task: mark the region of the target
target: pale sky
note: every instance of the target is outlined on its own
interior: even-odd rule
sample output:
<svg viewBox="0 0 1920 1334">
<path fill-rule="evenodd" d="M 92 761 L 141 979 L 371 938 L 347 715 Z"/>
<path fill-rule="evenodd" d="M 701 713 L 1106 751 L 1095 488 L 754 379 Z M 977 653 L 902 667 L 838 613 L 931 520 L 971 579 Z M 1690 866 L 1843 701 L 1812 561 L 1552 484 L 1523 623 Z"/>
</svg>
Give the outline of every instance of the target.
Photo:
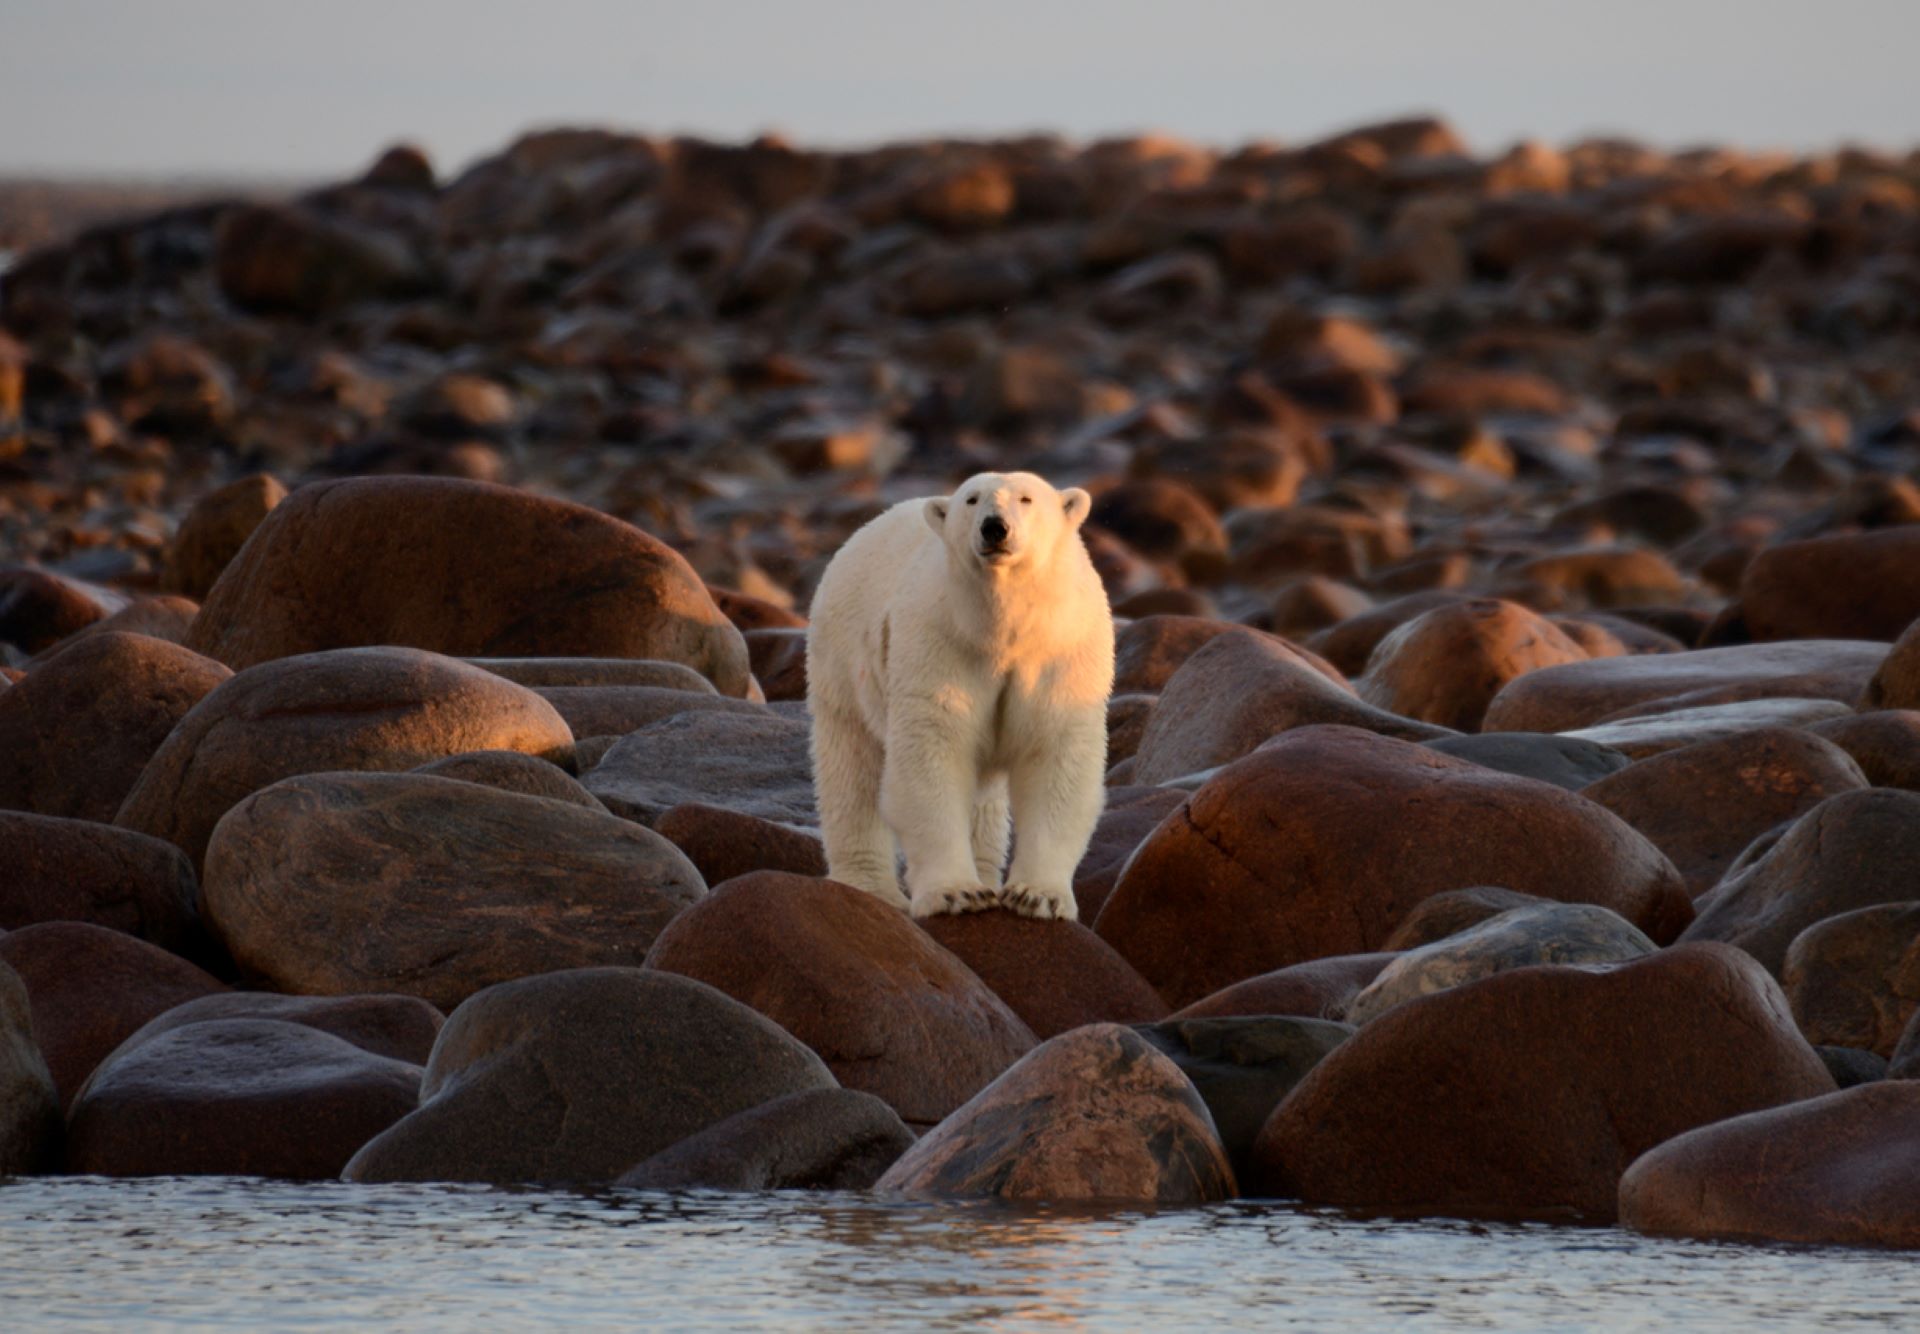
<svg viewBox="0 0 1920 1334">
<path fill-rule="evenodd" d="M 1820 148 L 1848 140 L 1901 148 L 1920 145 L 1920 0 L 1315 0 L 970 0 L 543 0 L 0 0 L 0 172 L 333 175 L 359 168 L 394 140 L 420 142 L 447 174 L 533 125 L 594 123 L 652 133 L 686 131 L 733 139 L 776 128 L 803 142 L 848 144 L 923 134 L 1053 130 L 1080 137 L 1154 127 L 1221 145 L 1257 138 L 1298 139 L 1411 109 L 1440 111 L 1486 151 L 1527 135 L 1560 142 L 1589 132 L 1625 132 L 1667 146 L 1718 140 L 1753 147 Z"/>
</svg>

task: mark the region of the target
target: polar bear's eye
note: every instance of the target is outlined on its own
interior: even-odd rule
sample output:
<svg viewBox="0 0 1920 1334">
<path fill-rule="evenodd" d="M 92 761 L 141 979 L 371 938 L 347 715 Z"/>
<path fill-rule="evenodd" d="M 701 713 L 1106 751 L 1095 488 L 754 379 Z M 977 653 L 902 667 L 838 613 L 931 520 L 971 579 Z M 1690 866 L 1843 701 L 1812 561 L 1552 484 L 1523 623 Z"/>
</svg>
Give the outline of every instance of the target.
<svg viewBox="0 0 1920 1334">
<path fill-rule="evenodd" d="M 974 496 L 967 499 L 966 504 L 970 506 L 978 503 L 978 496 Z"/>
<path fill-rule="evenodd" d="M 1032 504 L 1032 496 L 1021 496 L 1020 500 L 1022 504 Z"/>
</svg>

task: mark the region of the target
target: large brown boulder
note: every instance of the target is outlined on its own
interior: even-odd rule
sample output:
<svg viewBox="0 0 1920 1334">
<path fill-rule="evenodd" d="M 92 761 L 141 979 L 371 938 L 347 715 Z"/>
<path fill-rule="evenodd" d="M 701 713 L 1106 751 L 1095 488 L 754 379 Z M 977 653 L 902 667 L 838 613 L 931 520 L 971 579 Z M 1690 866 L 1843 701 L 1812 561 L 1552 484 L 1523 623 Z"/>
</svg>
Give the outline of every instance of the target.
<svg viewBox="0 0 1920 1334">
<path fill-rule="evenodd" d="M 1913 869 L 1920 864 L 1920 794 L 1872 788 L 1837 794 L 1806 813 L 1764 853 L 1738 867 L 1698 905 L 1698 916 L 1681 938 L 1690 941 L 1726 941 L 1747 951 L 1778 976 L 1794 938 L 1813 924 L 1860 907 L 1911 900 L 1917 892 Z"/>
<path fill-rule="evenodd" d="M 1183 1007 L 1171 1017 L 1177 1019 L 1249 1016 L 1292 1016 L 1340 1021 L 1354 998 L 1398 955 L 1390 952 L 1378 951 L 1364 954 L 1329 956 L 1282 968 L 1237 982 Z"/>
<path fill-rule="evenodd" d="M 1748 633 L 1757 641 L 1812 639 L 1895 640 L 1920 617 L 1920 523 L 1871 531 L 1827 536 L 1783 543 L 1761 550 L 1747 566 L 1740 584 L 1739 601 Z"/>
<path fill-rule="evenodd" d="M 916 1141 L 913 1132 L 879 1097 L 849 1089 L 829 1088 L 790 1094 L 737 1113 L 659 1152 L 621 1176 L 616 1185 L 657 1190 L 720 1189 L 739 1191 L 789 1190 L 867 1190 Z"/>
<path fill-rule="evenodd" d="M 1438 607 L 1398 627 L 1377 645 L 1358 687 L 1362 700 L 1393 713 L 1463 732 L 1479 732 L 1488 704 L 1507 682 L 1537 669 L 1588 660 L 1587 652 L 1547 619 L 1520 605 L 1495 599 L 1482 599 Z"/>
<path fill-rule="evenodd" d="M 1801 931 L 1788 948 L 1781 974 L 1783 987 L 1803 1033 L 1815 1046 L 1840 1046 L 1866 1050 L 1890 1059 L 1920 1004 L 1920 902 L 1909 901 L 1876 905 L 1826 918 Z"/>
<path fill-rule="evenodd" d="M 115 633 L 135 635 L 183 646 L 193 620 L 197 616 L 198 604 L 187 598 L 170 595 L 138 597 L 116 611 L 88 625 L 47 648 L 30 660 L 29 668 L 36 667 L 49 658 L 96 636 Z"/>
<path fill-rule="evenodd" d="M 427 763 L 408 771 L 426 776 L 477 784 L 500 791 L 561 801 L 595 811 L 604 811 L 604 807 L 569 773 L 551 760 L 511 750 L 487 750 L 462 753 Z"/>
<path fill-rule="evenodd" d="M 54 921 L 0 934 L 0 962 L 11 967 L 25 984 L 32 1006 L 34 1031 L 64 1106 L 102 1059 L 152 1019 L 181 1003 L 228 990 L 221 982 L 189 962 L 130 935 L 86 923 Z"/>
<path fill-rule="evenodd" d="M 1340 621 L 1311 639 L 1308 645 L 1339 671 L 1350 677 L 1362 674 L 1378 645 L 1399 627 L 1435 609 L 1468 601 L 1468 595 L 1451 589 L 1426 589 L 1396 598 Z"/>
<path fill-rule="evenodd" d="M 455 656 L 494 657 L 545 656 L 657 658 L 684 663 L 702 672 L 726 695 L 745 695 L 749 678 L 745 644 L 682 557 L 646 533 L 590 509 L 485 483 L 445 478 L 385 477 L 349 479 L 303 486 L 271 510 L 206 598 L 188 646 L 239 669 L 277 658 L 323 650 L 366 645 L 403 645 Z"/>
<path fill-rule="evenodd" d="M 1800 698 L 1765 698 L 1663 711 L 1649 704 L 1644 712 L 1634 711 L 1577 731 L 1559 734 L 1563 739 L 1611 747 L 1635 761 L 1690 746 L 1735 738 L 1750 733 L 1781 729 L 1800 729 L 1850 716 L 1849 707 L 1835 700 Z"/>
<path fill-rule="evenodd" d="M 695 711 L 664 718 L 621 738 L 582 779 L 584 784 L 611 812 L 648 826 L 675 806 L 693 802 L 718 806 L 781 824 L 816 825 L 807 722 L 765 711 L 744 715 Z"/>
<path fill-rule="evenodd" d="M 1853 703 L 1886 656 L 1885 644 L 1840 640 L 1743 645 L 1677 653 L 1610 657 L 1542 669 L 1509 682 L 1492 701 L 1482 726 L 1485 731 L 1565 732 L 1586 728 L 1633 706 L 1659 701 L 1674 709 L 1768 698 L 1811 698 Z"/>
<path fill-rule="evenodd" d="M 1415 742 L 1451 734 L 1445 729 L 1403 718 L 1368 704 L 1303 661 L 1298 653 L 1282 642 L 1254 631 L 1240 630 L 1217 636 L 1193 653 L 1167 683 L 1135 753 L 1132 782 L 1143 785 L 1163 783 L 1235 761 L 1279 733 L 1316 724 L 1342 724 Z"/>
<path fill-rule="evenodd" d="M 1127 861 L 1140 844 L 1166 816 L 1182 805 L 1187 795 L 1182 789 L 1148 786 L 1109 787 L 1106 802 L 1087 849 L 1076 869 L 1073 885 L 1080 921 L 1091 924 L 1097 917 Z"/>
<path fill-rule="evenodd" d="M 342 1172 L 349 1181 L 470 1181 L 565 1184 L 611 1183 L 636 1164 L 738 1113 L 788 1095 L 835 1086 L 821 1059 L 770 1020 L 698 981 L 651 970 L 593 967 L 545 974 L 491 987 L 467 1000 L 447 1019 L 426 1070 L 419 1108 L 363 1147 Z"/>
<path fill-rule="evenodd" d="M 653 821 L 653 830 L 674 844 L 689 858 L 710 886 L 757 871 L 776 871 L 811 877 L 825 877 L 827 869 L 823 844 L 817 833 L 710 804 L 690 802 L 673 807 Z"/>
<path fill-rule="evenodd" d="M 661 836 L 602 811 L 420 774 L 330 774 L 291 778 L 247 797 L 222 820 L 209 847 L 201 903 L 209 928 L 244 974 L 285 992 L 328 995 L 397 992 L 420 997 L 445 1010 L 494 983 L 544 972 L 597 965 L 639 964 L 666 923 L 705 894 L 699 872 Z"/>
<path fill-rule="evenodd" d="M 114 823 L 175 842 L 199 864 L 218 820 L 244 797 L 287 776 L 330 770 L 404 770 L 444 757 L 478 750 L 508 749 L 557 758 L 569 753 L 573 737 L 551 706 L 527 689 L 448 658 L 412 649 L 379 647 L 331 651 L 277 660 L 240 672 L 208 694 L 162 743 L 122 805 Z"/>
<path fill-rule="evenodd" d="M 1833 742 L 1851 756 L 1871 785 L 1920 791 L 1920 709 L 1888 709 L 1840 717 L 1807 725 L 1806 730 Z"/>
<path fill-rule="evenodd" d="M 1869 1247 L 1920 1248 L 1920 1082 L 1883 1081 L 1720 1121 L 1670 1139 L 1635 1161 L 1620 1183 L 1619 1216 L 1624 1226 L 1653 1235 Z"/>
<path fill-rule="evenodd" d="M 1064 1202 L 1101 1200 L 1180 1205 L 1201 1204 L 1234 1196 L 1235 1178 L 1205 1102 L 1176 1064 L 1137 1033 L 1117 1025 L 1101 1023 L 1058 1036 L 1036 1049 L 919 1141 L 878 1181 L 876 1190 L 913 1195 Z"/>
<path fill-rule="evenodd" d="M 273 476 L 259 472 L 236 480 L 203 495 L 186 514 L 167 549 L 161 572 L 161 588 L 200 601 L 205 599 L 215 582 L 269 512 L 288 496 L 287 488 Z"/>
<path fill-rule="evenodd" d="M 0 807 L 110 823 L 146 765 L 182 717 L 232 673 L 222 665 L 172 643 L 139 635 L 116 632 L 85 636 L 36 665 L 23 682 L 0 694 L 0 752 L 8 761 L 0 768 Z"/>
<path fill-rule="evenodd" d="M 1619 815 L 1669 856 L 1686 880 L 1689 892 L 1696 897 L 1717 883 L 1733 860 L 1761 833 L 1801 815 L 1835 793 L 1867 787 L 1867 780 L 1850 757 L 1836 745 L 1799 729 L 1762 729 L 1689 745 L 1651 756 L 1582 790 L 1585 796 Z"/>
<path fill-rule="evenodd" d="M 1432 893 L 1494 884 L 1564 902 L 1592 902 L 1615 910 L 1660 942 L 1672 939 L 1692 915 L 1680 878 L 1664 855 L 1610 812 L 1558 787 L 1493 771 L 1416 746 L 1349 727 L 1310 727 L 1288 732 L 1206 782 L 1139 847 L 1094 926 L 1176 1007 L 1237 981 L 1321 956 L 1377 951 L 1408 912 Z"/>
<path fill-rule="evenodd" d="M 1196 616 L 1161 614 L 1140 617 L 1116 631 L 1114 695 L 1159 693 L 1194 652 L 1228 632 L 1260 634 L 1228 621 Z M 1325 659 L 1298 647 L 1265 635 L 1261 636 L 1292 650 L 1296 658 L 1342 686 L 1345 680 Z"/>
<path fill-rule="evenodd" d="M 987 985 L 904 914 L 864 892 L 832 881 L 766 872 L 728 881 L 662 931 L 647 959 L 648 967 L 705 981 L 777 1022 L 819 1054 L 843 1085 L 880 1095 L 910 1124 L 936 1124 L 1034 1046 L 1033 1033 Z"/>
<path fill-rule="evenodd" d="M 333 1181 L 360 1146 L 416 1108 L 421 1067 L 372 1053 L 317 1028 L 270 1019 L 204 1019 L 150 1035 L 115 1052 L 98 1067 L 75 1097 L 69 1115 L 68 1167 L 75 1172 L 108 1176 L 239 1175 Z"/>
<path fill-rule="evenodd" d="M 684 663 L 632 658 L 539 657 L 535 658 L 467 658 L 470 664 L 529 688 L 649 687 L 711 695 L 718 693 L 711 681 Z"/>
<path fill-rule="evenodd" d="M 0 931 L 55 921 L 85 922 L 134 935 L 172 952 L 194 954 L 202 943 L 196 907 L 198 888 L 193 868 L 179 848 L 161 840 L 106 825 L 9 811 L 0 815 Z"/>
<path fill-rule="evenodd" d="M 1167 1005 L 1139 974 L 1104 941 L 1078 922 L 1061 920 L 1041 921 L 998 909 L 964 914 L 945 914 L 922 920 L 921 926 L 976 974 L 1043 1040 L 1086 1024 L 1098 1022 L 1143 1023 L 1165 1018 Z"/>
<path fill-rule="evenodd" d="M 1862 709 L 1907 710 L 1920 710 L 1920 619 L 1916 619 L 1900 636 L 1864 691 L 1860 701 Z"/>
<path fill-rule="evenodd" d="M 49 1069 L 35 1041 L 29 996 L 24 983 L 10 967 L 0 962 L 0 1178 L 52 1170 L 58 1165 L 62 1132 L 61 1105 Z"/>
<path fill-rule="evenodd" d="M 1402 1005 L 1366 1026 L 1323 1061 L 1276 1110 L 1256 1144 L 1256 1190 L 1317 1204 L 1475 1216 L 1614 1218 L 1619 1176 L 1642 1152 L 1696 1126 L 1834 1091 L 1832 1075 L 1795 1029 L 1778 987 L 1750 958 L 1725 947 L 1691 945 L 1604 970 L 1553 966 L 1518 969 Z"/>
<path fill-rule="evenodd" d="M 0 643 L 9 644 L 28 654 L 35 654 L 128 606 L 127 596 L 83 581 L 38 568 L 13 566 L 0 569 Z"/>
</svg>

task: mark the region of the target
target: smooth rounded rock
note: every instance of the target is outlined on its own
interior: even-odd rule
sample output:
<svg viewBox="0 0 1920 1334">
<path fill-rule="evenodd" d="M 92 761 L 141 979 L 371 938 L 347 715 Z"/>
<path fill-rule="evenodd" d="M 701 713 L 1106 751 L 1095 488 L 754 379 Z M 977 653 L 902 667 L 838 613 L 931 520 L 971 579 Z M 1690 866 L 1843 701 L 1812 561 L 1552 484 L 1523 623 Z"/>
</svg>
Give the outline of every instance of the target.
<svg viewBox="0 0 1920 1334">
<path fill-rule="evenodd" d="M 1073 885 L 1080 922 L 1091 924 L 1096 919 L 1126 863 L 1137 848 L 1161 821 L 1184 803 L 1187 793 L 1175 788 L 1126 785 L 1108 788 L 1106 803 L 1083 858 L 1076 869 Z"/>
<path fill-rule="evenodd" d="M 1033 1047 L 1034 1034 L 983 981 L 904 914 L 863 892 L 830 880 L 764 872 L 729 881 L 663 931 L 646 959 L 648 967 L 699 979 L 778 1022 L 821 1056 L 842 1085 L 882 1096 L 909 1124 L 936 1124 Z"/>
<path fill-rule="evenodd" d="M 172 841 L 199 864 L 216 823 L 244 797 L 288 776 L 324 771 L 409 769 L 445 756 L 503 748 L 552 758 L 568 754 L 573 737 L 552 707 L 529 690 L 453 660 L 413 649 L 384 647 L 338 650 L 275 660 L 239 673 L 205 696 L 162 743 L 121 806 L 114 823 Z"/>
<path fill-rule="evenodd" d="M 1315 1068 L 1276 1110 L 1258 1138 L 1255 1191 L 1340 1207 L 1506 1218 L 1558 1217 L 1611 1222 L 1621 1173 L 1644 1151 L 1696 1126 L 1834 1091 L 1832 1075 L 1795 1029 L 1777 985 L 1750 959 L 1730 948 L 1708 945 L 1669 949 L 1607 970 L 1546 966 L 1518 969 L 1402 1005 L 1363 1028 Z"/>
<path fill-rule="evenodd" d="M 234 1175 L 311 1180 L 334 1180 L 355 1151 L 416 1108 L 421 1067 L 372 1053 L 310 1026 L 263 1019 L 207 1019 L 170 1029 L 117 1051 L 99 1066 L 76 1096 L 70 1111 L 68 1161 L 71 1171 L 108 1176 Z"/>
<path fill-rule="evenodd" d="M 1292 1016 L 1342 1021 L 1349 1003 L 1396 957 L 1395 953 L 1379 952 L 1325 957 L 1279 969 L 1232 984 L 1183 1007 L 1171 1017 L 1177 1019 L 1249 1016 Z"/>
<path fill-rule="evenodd" d="M 1895 640 L 1920 618 L 1920 524 L 1907 524 L 1873 531 L 1825 536 L 1765 547 L 1747 566 L 1740 583 L 1739 600 L 1747 630 L 1756 641 L 1823 639 Z"/>
<path fill-rule="evenodd" d="M 1422 743 L 1442 754 L 1454 756 L 1497 771 L 1546 782 L 1570 791 L 1577 791 L 1627 767 L 1631 757 L 1614 748 L 1580 738 L 1541 733 L 1513 732 L 1483 732 L 1472 735 L 1448 737 Z"/>
<path fill-rule="evenodd" d="M 203 495 L 186 514 L 167 549 L 161 572 L 161 588 L 197 600 L 204 600 L 218 578 L 269 512 L 288 496 L 287 487 L 270 474 L 258 473 L 237 479 Z"/>
<path fill-rule="evenodd" d="M 681 556 L 638 529 L 585 507 L 484 483 L 445 478 L 351 478 L 303 486 L 271 510 L 206 598 L 188 646 L 239 670 L 268 660 L 323 650 L 368 645 L 401 645 L 464 657 L 575 656 L 665 659 L 694 667 L 726 694 L 745 695 L 749 676 L 745 644 Z"/>
<path fill-rule="evenodd" d="M 1041 921 L 998 909 L 922 919 L 919 925 L 970 969 L 1042 1040 L 1093 1022 L 1140 1023 L 1163 1019 L 1168 1012 L 1165 1002 L 1109 945 L 1081 923 L 1063 920 Z"/>
<path fill-rule="evenodd" d="M 1868 710 L 1883 709 L 1920 710 L 1920 619 L 1916 619 L 1901 635 L 1862 693 L 1861 707 Z"/>
<path fill-rule="evenodd" d="M 1397 952 L 1413 950 L 1453 936 L 1512 910 L 1549 902 L 1534 896 L 1494 886 L 1475 886 L 1434 895 L 1421 901 L 1396 927 L 1383 946 L 1386 951 Z"/>
<path fill-rule="evenodd" d="M 1722 1120 L 1668 1140 L 1637 1160 L 1621 1180 L 1618 1217 L 1624 1226 L 1649 1235 L 1863 1247 L 1920 1248 L 1920 1082 L 1875 1082 L 1804 1101 Z"/>
<path fill-rule="evenodd" d="M 1890 1059 L 1920 1004 L 1920 902 L 1911 901 L 1876 905 L 1826 918 L 1801 931 L 1789 946 L 1781 972 L 1782 984 L 1799 1026 L 1811 1044 L 1859 1048 Z"/>
<path fill-rule="evenodd" d="M 236 1020 L 260 1020 L 299 1025 L 332 1035 L 374 1055 L 417 1066 L 425 1065 L 445 1016 L 435 1007 L 417 997 L 394 994 L 372 994 L 330 997 L 281 995 L 267 992 L 233 991 L 209 995 L 174 1006 L 141 1027 L 116 1050 L 116 1055 L 187 1024 Z"/>
<path fill-rule="evenodd" d="M 1794 938 L 1813 924 L 1861 907 L 1911 900 L 1916 893 L 1912 867 L 1920 866 L 1920 794 L 1873 788 L 1836 794 L 1799 818 L 1764 854 L 1730 872 L 1727 878 L 1700 902 L 1698 916 L 1681 937 L 1690 941 L 1725 941 L 1745 950 L 1778 976 Z"/>
<path fill-rule="evenodd" d="M 1835 700 L 1794 698 L 1760 699 L 1622 717 L 1562 735 L 1573 740 L 1608 746 L 1636 761 L 1686 747 L 1782 728 L 1802 728 L 1850 715 L 1847 706 Z"/>
<path fill-rule="evenodd" d="M 692 802 L 713 805 L 781 824 L 816 825 L 807 723 L 762 710 L 748 715 L 705 712 L 682 713 L 642 727 L 616 743 L 582 781 L 610 811 L 648 826 L 673 807 Z"/>
<path fill-rule="evenodd" d="M 551 760 L 512 750 L 482 750 L 449 756 L 409 770 L 420 775 L 472 783 L 514 794 L 558 800 L 596 811 L 605 809 L 573 776 Z"/>
<path fill-rule="evenodd" d="M 918 1196 L 1064 1202 L 1105 1200 L 1188 1206 L 1229 1198 L 1235 1193 L 1234 1175 L 1205 1102 L 1178 1066 L 1133 1030 L 1103 1023 L 1079 1029 L 1044 1043 L 926 1135 L 879 1180 L 876 1190 Z"/>
<path fill-rule="evenodd" d="M 916 1136 L 885 1102 L 873 1095 L 836 1087 L 791 1094 L 738 1113 L 663 1150 L 623 1174 L 615 1184 L 625 1187 L 661 1190 L 714 1189 L 737 1191 L 795 1190 L 866 1190 L 913 1145 Z"/>
<path fill-rule="evenodd" d="M 1506 970 L 1539 965 L 1600 965 L 1626 962 L 1653 953 L 1656 947 L 1643 933 L 1609 910 L 1588 904 L 1539 903 L 1511 909 L 1438 941 L 1408 950 L 1386 966 L 1377 978 L 1348 1005 L 1344 1018 L 1349 1024 L 1366 1025 L 1399 1005 L 1423 996 L 1465 985 Z"/>
<path fill-rule="evenodd" d="M 417 774 L 330 774 L 291 778 L 248 797 L 222 820 L 209 847 L 202 897 L 207 924 L 243 972 L 281 991 L 325 995 L 395 992 L 418 996 L 446 1011 L 486 986 L 538 973 L 596 965 L 639 964 L 666 923 L 705 894 L 699 872 L 664 838 L 612 815 L 571 804 Z"/>
<path fill-rule="evenodd" d="M 48 1068 L 35 1040 L 30 1003 L 26 986 L 12 968 L 0 962 L 0 1178 L 54 1170 L 60 1159 L 62 1134 L 61 1103 Z"/>
<path fill-rule="evenodd" d="M 1839 717 L 1806 725 L 1806 730 L 1836 744 L 1853 758 L 1870 784 L 1920 792 L 1920 709 L 1887 709 Z"/>
<path fill-rule="evenodd" d="M 1545 618 L 1517 604 L 1490 598 L 1438 607 L 1398 627 L 1377 645 L 1357 686 L 1362 699 L 1389 712 L 1463 732 L 1479 732 L 1489 703 L 1507 682 L 1537 669 L 1587 660 L 1587 652 Z"/>
<path fill-rule="evenodd" d="M 109 823 L 153 756 L 181 719 L 210 692 L 233 675 L 226 667 L 174 644 L 141 635 L 114 632 L 83 637 L 38 663 L 20 684 L 0 694 L 0 751 L 8 760 L 0 769 L 0 808 Z"/>
<path fill-rule="evenodd" d="M 1421 747 L 1350 728 L 1312 727 L 1289 731 L 1213 777 L 1162 823 L 1134 855 L 1094 927 L 1175 1006 L 1185 1005 L 1237 981 L 1318 957 L 1376 951 L 1417 902 L 1446 890 L 1493 884 L 1564 902 L 1590 902 L 1614 909 L 1658 941 L 1671 940 L 1692 916 L 1678 873 L 1655 847 L 1603 808 L 1551 785 L 1495 772 Z"/>
<path fill-rule="evenodd" d="M 825 877 L 827 870 L 824 848 L 817 833 L 706 803 L 690 802 L 672 807 L 653 821 L 653 830 L 680 848 L 710 886 L 757 871 L 774 871 L 812 877 Z"/>
<path fill-rule="evenodd" d="M 1737 856 L 1760 834 L 1813 808 L 1829 796 L 1866 787 L 1868 781 L 1848 755 L 1832 743 L 1798 729 L 1764 729 L 1701 742 L 1650 756 L 1584 789 L 1582 794 L 1623 818 L 1670 857 L 1696 897 L 1716 884 Z"/>
<path fill-rule="evenodd" d="M 0 931 L 46 922 L 84 922 L 133 935 L 174 953 L 194 954 L 203 943 L 196 906 L 199 886 L 192 865 L 178 848 L 161 840 L 95 822 L 0 811 L 0 922 Z"/>
<path fill-rule="evenodd" d="M 788 1095 L 835 1087 L 833 1078 L 817 1056 L 770 1020 L 698 981 L 648 969 L 592 968 L 550 973 L 498 985 L 474 995 L 447 1018 L 426 1069 L 419 1108 L 363 1147 L 342 1171 L 346 1181 L 465 1181 L 583 1185 L 615 1181 L 632 1166 L 736 1114 Z"/>
</svg>

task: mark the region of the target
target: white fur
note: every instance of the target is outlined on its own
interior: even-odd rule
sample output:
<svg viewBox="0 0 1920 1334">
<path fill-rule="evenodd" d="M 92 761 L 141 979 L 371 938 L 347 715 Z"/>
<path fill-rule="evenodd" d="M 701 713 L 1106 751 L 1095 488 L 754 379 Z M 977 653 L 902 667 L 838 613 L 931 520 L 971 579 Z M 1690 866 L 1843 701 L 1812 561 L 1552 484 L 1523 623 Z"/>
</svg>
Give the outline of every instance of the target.
<svg viewBox="0 0 1920 1334">
<path fill-rule="evenodd" d="M 1060 491 L 1033 473 L 975 475 L 948 498 L 899 503 L 855 533 L 828 566 L 814 598 L 807 647 L 815 784 L 830 875 L 922 916 L 1004 904 L 1029 917 L 1076 917 L 1071 881 L 1103 807 L 1107 704 L 1114 672 L 1114 631 L 1107 597 L 1078 533 L 1091 505 L 1086 491 Z M 1006 524 L 1005 554 L 989 554 L 982 527 L 991 516 Z M 1009 810 L 1017 842 L 1004 886 Z M 896 866 L 896 842 L 906 861 L 907 896 L 902 897 Z"/>
</svg>

